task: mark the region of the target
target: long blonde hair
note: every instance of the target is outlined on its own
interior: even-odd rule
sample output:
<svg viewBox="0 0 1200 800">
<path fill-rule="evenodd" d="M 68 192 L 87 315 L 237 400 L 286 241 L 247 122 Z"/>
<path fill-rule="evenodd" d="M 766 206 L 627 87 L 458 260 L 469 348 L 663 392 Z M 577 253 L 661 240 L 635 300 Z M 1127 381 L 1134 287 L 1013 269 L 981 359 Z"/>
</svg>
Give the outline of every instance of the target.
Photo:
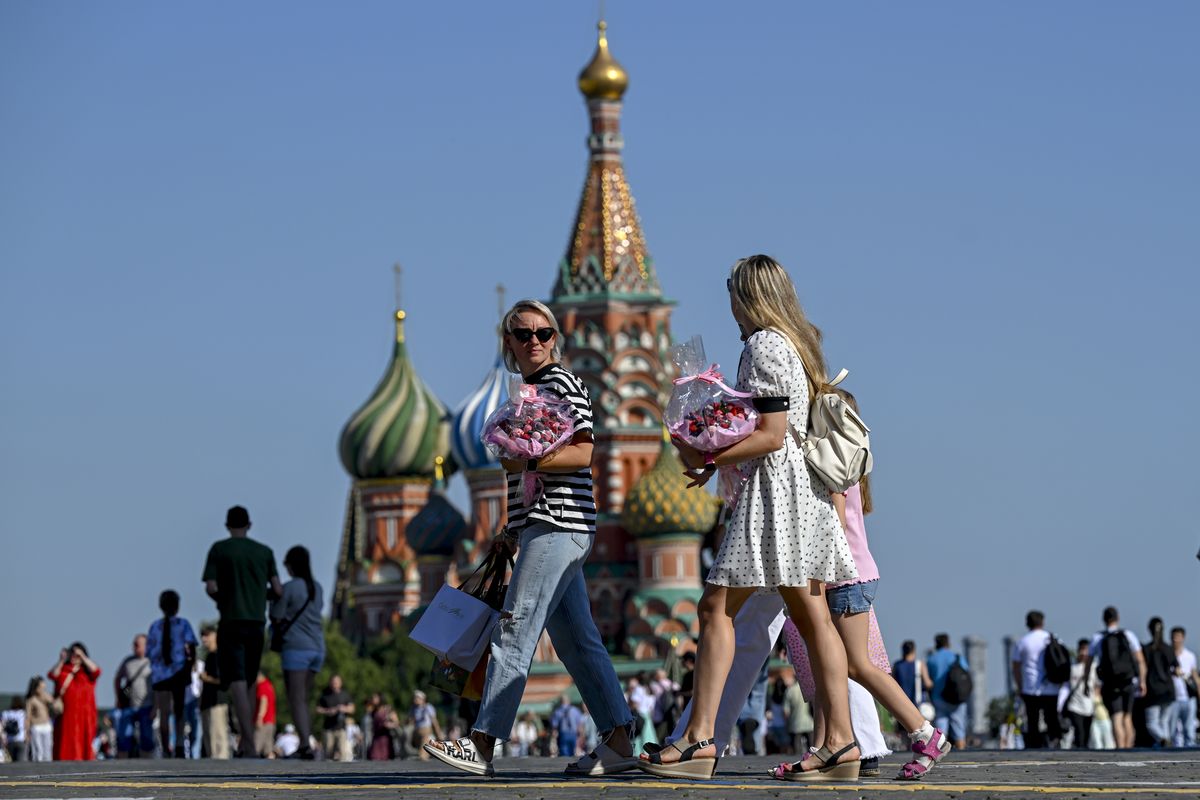
<svg viewBox="0 0 1200 800">
<path fill-rule="evenodd" d="M 859 483 L 862 509 L 864 516 L 870 513 L 874 510 L 871 492 L 869 475 L 863 475 Z M 855 413 L 861 414 L 855 395 L 839 386 L 835 387 L 830 387 L 830 390 L 838 395 L 853 409 Z"/>
<path fill-rule="evenodd" d="M 794 285 L 784 268 L 771 257 L 759 254 L 740 259 L 733 266 L 730 278 L 730 288 L 752 329 L 773 329 L 785 336 L 790 342 L 803 363 L 808 384 L 810 403 L 814 402 L 820 390 L 828 384 L 827 367 L 821 344 L 821 332 L 806 317 L 800 305 Z"/>
</svg>

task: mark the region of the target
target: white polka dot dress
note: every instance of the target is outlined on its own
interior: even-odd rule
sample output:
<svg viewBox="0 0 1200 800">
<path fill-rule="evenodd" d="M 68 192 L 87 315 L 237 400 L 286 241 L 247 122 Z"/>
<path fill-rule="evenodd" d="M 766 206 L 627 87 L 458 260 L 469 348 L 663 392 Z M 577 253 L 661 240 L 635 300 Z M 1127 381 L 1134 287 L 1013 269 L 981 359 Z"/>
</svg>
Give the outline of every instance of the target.
<svg viewBox="0 0 1200 800">
<path fill-rule="evenodd" d="M 781 449 L 737 466 L 744 480 L 727 523 L 726 535 L 706 581 L 728 587 L 753 587 L 804 586 L 812 579 L 827 582 L 845 581 L 859 577 L 848 544 L 827 487 L 810 472 L 790 430 Z M 739 366 L 736 389 L 752 393 L 758 407 L 781 406 L 781 398 L 788 398 L 788 422 L 802 437 L 807 429 L 809 394 L 803 363 L 787 339 L 775 330 L 761 330 L 747 338 Z"/>
</svg>

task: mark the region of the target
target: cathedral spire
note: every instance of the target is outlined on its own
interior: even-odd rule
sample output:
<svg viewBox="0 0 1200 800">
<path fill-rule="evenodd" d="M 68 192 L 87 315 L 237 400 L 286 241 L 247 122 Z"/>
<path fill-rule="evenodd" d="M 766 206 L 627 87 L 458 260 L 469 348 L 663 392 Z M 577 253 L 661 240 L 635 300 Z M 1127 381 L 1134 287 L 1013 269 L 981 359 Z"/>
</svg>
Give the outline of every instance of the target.
<svg viewBox="0 0 1200 800">
<path fill-rule="evenodd" d="M 587 103 L 591 126 L 588 144 L 590 157 L 588 171 L 566 254 L 562 260 L 553 293 L 554 303 L 590 302 L 612 296 L 640 298 L 660 298 L 661 292 L 636 211 L 634 200 L 624 170 L 621 154 L 624 144 L 620 129 L 621 99 L 628 85 L 628 74 L 609 52 L 606 22 L 601 18 L 596 52 L 579 75 L 578 83 Z"/>
</svg>

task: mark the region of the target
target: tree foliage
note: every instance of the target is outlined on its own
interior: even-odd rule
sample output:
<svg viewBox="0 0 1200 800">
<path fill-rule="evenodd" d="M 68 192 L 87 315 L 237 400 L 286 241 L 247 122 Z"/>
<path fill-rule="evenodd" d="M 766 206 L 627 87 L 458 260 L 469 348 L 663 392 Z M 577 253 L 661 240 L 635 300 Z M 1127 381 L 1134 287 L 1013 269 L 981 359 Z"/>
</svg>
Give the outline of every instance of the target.
<svg viewBox="0 0 1200 800">
<path fill-rule="evenodd" d="M 434 656 L 413 642 L 403 630 L 367 640 L 362 656 L 357 647 L 343 635 L 335 623 L 327 621 L 325 627 L 326 656 L 324 666 L 315 678 L 313 694 L 308 700 L 314 721 L 316 701 L 334 673 L 340 675 L 357 708 L 356 716 L 361 715 L 367 699 L 377 691 L 397 709 L 409 708 L 413 691 L 426 688 Z M 280 654 L 268 651 L 263 656 L 262 671 L 273 684 L 277 695 L 277 723 L 280 727 L 292 721 L 291 708 L 286 700 Z M 320 723 L 314 723 L 314 730 L 320 732 Z"/>
</svg>

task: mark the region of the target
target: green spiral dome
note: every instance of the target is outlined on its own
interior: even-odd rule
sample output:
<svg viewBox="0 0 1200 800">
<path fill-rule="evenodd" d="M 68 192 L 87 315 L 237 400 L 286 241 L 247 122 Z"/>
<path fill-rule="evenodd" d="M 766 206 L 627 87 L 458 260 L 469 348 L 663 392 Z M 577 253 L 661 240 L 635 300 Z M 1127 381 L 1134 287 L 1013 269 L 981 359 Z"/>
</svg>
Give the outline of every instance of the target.
<svg viewBox="0 0 1200 800">
<path fill-rule="evenodd" d="M 339 452 L 343 466 L 352 477 L 362 480 L 407 477 L 433 477 L 438 456 L 448 460 L 450 428 L 446 408 L 428 388 L 416 373 L 408 356 L 403 329 L 404 311 L 396 311 L 396 342 L 389 367 L 370 398 L 350 419 L 341 432 Z"/>
</svg>

